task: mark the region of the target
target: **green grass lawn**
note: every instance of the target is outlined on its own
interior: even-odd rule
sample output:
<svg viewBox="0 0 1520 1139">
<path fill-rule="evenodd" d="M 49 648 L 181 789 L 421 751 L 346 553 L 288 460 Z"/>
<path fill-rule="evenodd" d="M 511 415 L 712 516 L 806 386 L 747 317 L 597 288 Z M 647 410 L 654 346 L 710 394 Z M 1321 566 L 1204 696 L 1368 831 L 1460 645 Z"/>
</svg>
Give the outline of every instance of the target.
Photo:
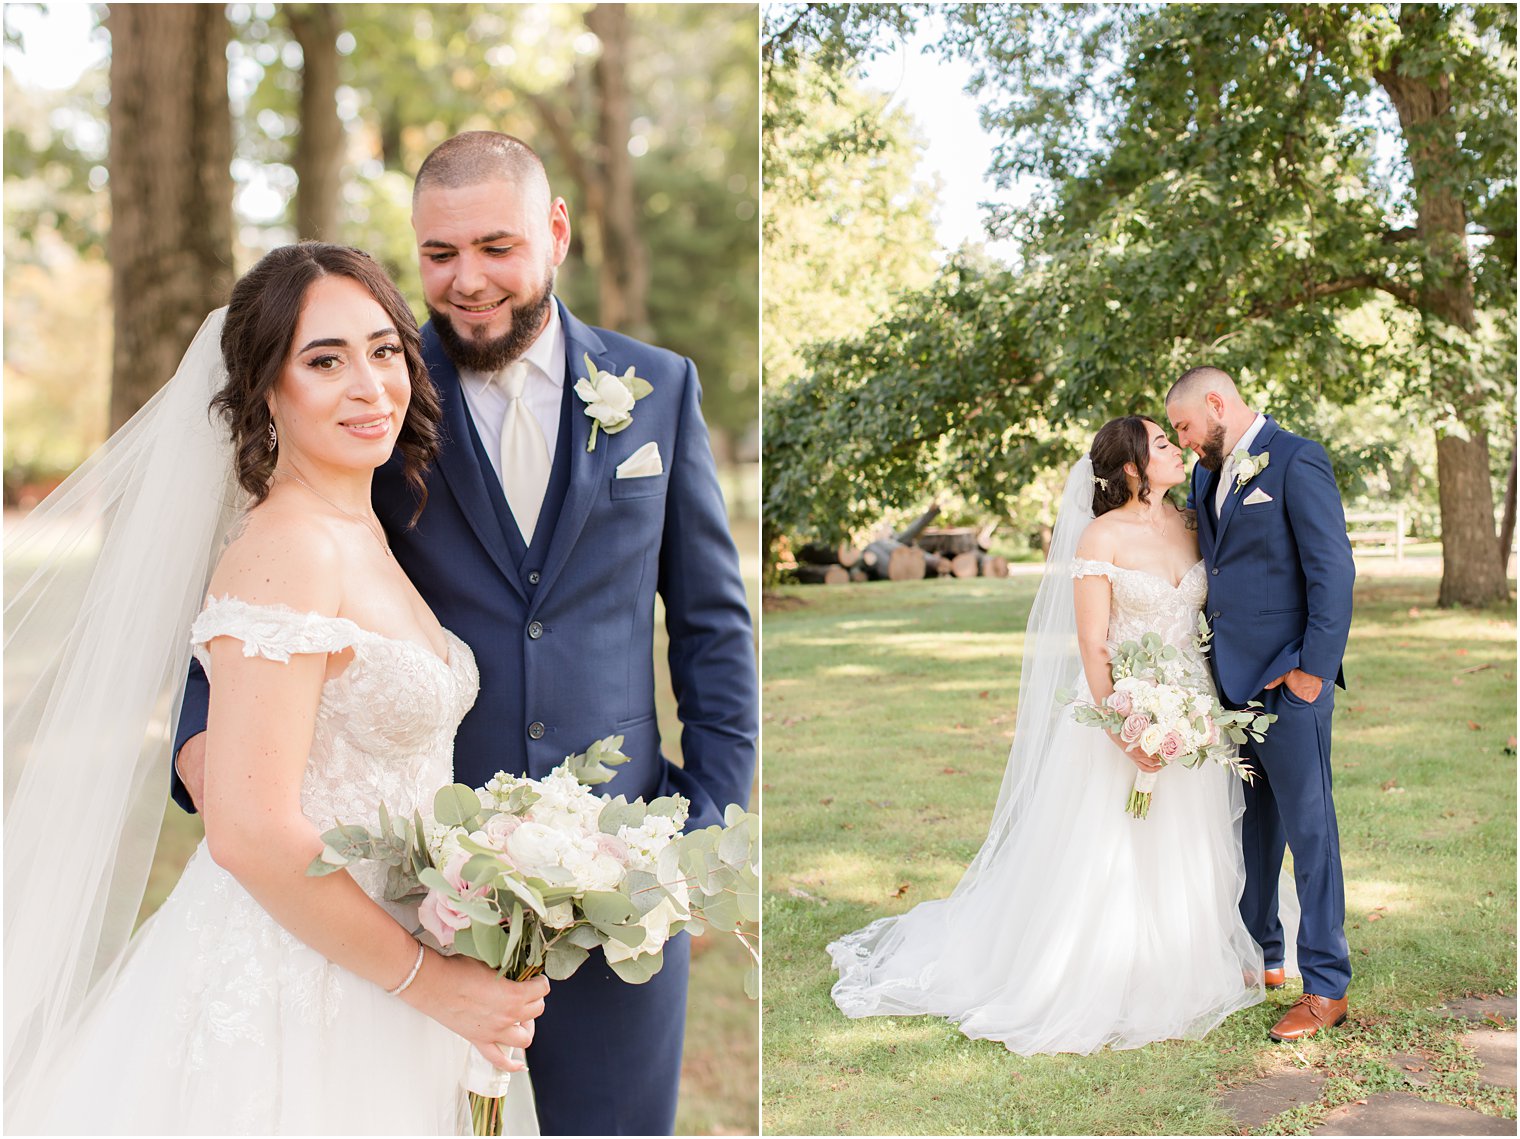
<svg viewBox="0 0 1520 1139">
<path fill-rule="evenodd" d="M 754 1134 L 758 1126 L 759 1047 L 759 1013 L 757 1004 L 744 996 L 743 982 L 751 957 L 730 935 L 694 938 L 686 1026 L 685 1051 L 675 1133 L 683 1135 Z M 139 921 L 158 907 L 172 888 L 203 833 L 199 820 L 169 803 Z M 679 727 L 669 678 L 662 616 L 658 617 L 655 650 L 658 712 L 667 756 L 680 760 Z M 736 521 L 732 532 L 738 546 L 752 612 L 758 612 L 759 536 L 755 522 Z"/>
<path fill-rule="evenodd" d="M 1515 1093 L 1480 1088 L 1456 1028 L 1432 1010 L 1444 997 L 1515 991 L 1515 629 L 1513 610 L 1437 611 L 1434 578 L 1376 577 L 1358 583 L 1356 615 L 1345 666 L 1351 690 L 1337 695 L 1334 770 L 1353 962 L 1352 1023 L 1295 1048 L 1269 1042 L 1265 1032 L 1298 994 L 1297 983 L 1233 1017 L 1202 1042 L 1167 1042 L 1132 1051 L 1020 1058 L 994 1042 L 966 1040 L 946 1021 L 926 1017 L 847 1020 L 832 1006 L 826 942 L 873 919 L 949 893 L 985 835 L 1014 729 L 1023 626 L 1037 580 L 1018 578 L 787 588 L 772 598 L 764 617 L 765 972 L 763 1126 L 771 1134 L 1231 1134 L 1239 1129 L 1214 1105 L 1217 1092 L 1283 1065 L 1315 1065 L 1329 1076 L 1321 1104 L 1278 1119 L 1280 1129 L 1303 1133 L 1330 1107 L 1404 1084 L 1385 1056 L 1419 1047 L 1429 1054 L 1435 1081 L 1419 1094 L 1514 1118 Z"/>
</svg>

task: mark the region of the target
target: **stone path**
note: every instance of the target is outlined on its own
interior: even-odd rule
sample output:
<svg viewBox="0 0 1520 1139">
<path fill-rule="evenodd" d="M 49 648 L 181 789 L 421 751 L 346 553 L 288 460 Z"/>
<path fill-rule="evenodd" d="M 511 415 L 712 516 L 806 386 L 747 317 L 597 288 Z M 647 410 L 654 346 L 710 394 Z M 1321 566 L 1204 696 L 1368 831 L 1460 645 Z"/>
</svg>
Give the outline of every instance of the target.
<svg viewBox="0 0 1520 1139">
<path fill-rule="evenodd" d="M 1330 1111 L 1311 1134 L 1330 1136 L 1379 1135 L 1516 1135 L 1516 1121 L 1418 1097 L 1419 1089 L 1433 1080 L 1429 1057 L 1417 1052 L 1389 1055 L 1387 1063 L 1406 1078 L 1411 1090 L 1378 1092 Z M 1491 1087 L 1516 1088 L 1516 999 L 1512 997 L 1454 999 L 1442 1008 L 1447 1015 L 1476 1024 L 1459 1039 L 1480 1062 L 1479 1081 Z M 1318 1100 L 1326 1077 L 1319 1070 L 1288 1067 L 1222 1094 L 1220 1107 L 1235 1119 L 1242 1132 L 1260 1130 L 1278 1115 Z"/>
</svg>

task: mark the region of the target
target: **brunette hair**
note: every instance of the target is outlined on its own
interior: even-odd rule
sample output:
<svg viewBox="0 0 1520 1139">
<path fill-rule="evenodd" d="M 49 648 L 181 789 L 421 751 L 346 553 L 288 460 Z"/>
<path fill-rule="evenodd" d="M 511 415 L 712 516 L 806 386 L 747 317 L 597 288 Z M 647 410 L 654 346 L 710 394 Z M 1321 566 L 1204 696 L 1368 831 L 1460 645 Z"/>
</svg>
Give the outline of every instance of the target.
<svg viewBox="0 0 1520 1139">
<path fill-rule="evenodd" d="M 380 265 L 359 249 L 310 241 L 276 248 L 259 260 L 233 287 L 221 337 L 221 348 L 228 380 L 210 404 L 225 418 L 233 439 L 237 479 L 257 504 L 267 496 L 278 454 L 268 446 L 271 419 L 266 400 L 286 364 L 306 295 L 314 281 L 329 275 L 347 277 L 364 287 L 390 318 L 400 337 L 411 388 L 409 405 L 397 439 L 405 479 L 418 503 L 410 522 L 414 526 L 427 500 L 425 470 L 438 453 L 441 412 L 438 396 L 422 360 L 420 333 L 411 309 Z"/>
<path fill-rule="evenodd" d="M 1132 415 L 1109 420 L 1095 435 L 1089 453 L 1094 469 L 1093 513 L 1096 517 L 1126 504 L 1132 497 L 1124 467 L 1126 463 L 1134 463 L 1138 472 L 1139 484 L 1137 496 L 1142 503 L 1149 503 L 1150 484 L 1145 471 L 1150 459 L 1150 433 L 1147 427 L 1156 426 L 1154 421 L 1142 416 Z"/>
</svg>

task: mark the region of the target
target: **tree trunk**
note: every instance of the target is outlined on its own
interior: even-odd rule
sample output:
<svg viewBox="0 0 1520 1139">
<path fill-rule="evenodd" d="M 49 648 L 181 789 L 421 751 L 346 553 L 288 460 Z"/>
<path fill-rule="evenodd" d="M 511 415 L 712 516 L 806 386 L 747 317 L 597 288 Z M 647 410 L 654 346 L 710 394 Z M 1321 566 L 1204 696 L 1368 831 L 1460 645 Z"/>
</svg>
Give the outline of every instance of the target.
<svg viewBox="0 0 1520 1139">
<path fill-rule="evenodd" d="M 606 188 L 605 209 L 600 219 L 602 260 L 599 269 L 599 322 L 633 336 L 649 336 L 647 305 L 648 261 L 638 224 L 639 207 L 634 184 L 633 160 L 628 148 L 631 136 L 631 103 L 626 75 L 629 39 L 627 6 L 620 4 L 597 4 L 586 13 L 585 22 L 601 43 L 601 51 L 593 72 L 598 108 L 597 136 L 601 179 Z"/>
<path fill-rule="evenodd" d="M 1520 451 L 1513 448 L 1514 441 L 1512 440 L 1512 450 L 1502 514 L 1499 539 L 1499 557 L 1507 578 L 1508 562 L 1515 535 L 1517 496 L 1517 459 L 1520 459 Z"/>
<path fill-rule="evenodd" d="M 847 569 L 853 566 L 859 561 L 861 551 L 845 543 L 832 546 L 826 546 L 816 543 L 805 543 L 797 552 L 797 561 L 819 565 L 837 564 Z"/>
<path fill-rule="evenodd" d="M 978 554 L 972 550 L 954 554 L 951 558 L 951 573 L 958 578 L 968 578 L 978 576 L 979 562 Z"/>
<path fill-rule="evenodd" d="M 861 564 L 870 580 L 887 580 L 898 581 L 923 579 L 926 572 L 924 551 L 917 547 L 905 545 L 887 537 L 870 543 L 862 553 Z"/>
<path fill-rule="evenodd" d="M 849 570 L 837 564 L 829 565 L 799 564 L 793 572 L 799 583 L 833 585 L 849 583 L 850 578 Z"/>
<path fill-rule="evenodd" d="M 342 212 L 342 176 L 345 135 L 337 110 L 337 92 L 339 84 L 339 58 L 336 43 L 341 27 L 338 5 L 325 3 L 285 5 L 284 12 L 303 57 L 300 100 L 300 124 L 292 163 L 299 182 L 295 200 L 297 237 L 334 242 L 340 240 Z"/>
<path fill-rule="evenodd" d="M 940 514 L 941 508 L 938 503 L 932 503 L 928 510 L 902 531 L 895 535 L 896 540 L 903 543 L 915 543 L 931 521 Z"/>
<path fill-rule="evenodd" d="M 1400 45 L 1384 69 L 1373 72 L 1398 112 L 1417 203 L 1416 243 L 1423 263 L 1418 301 L 1422 319 L 1450 324 L 1470 335 L 1475 330 L 1474 289 L 1467 247 L 1467 214 L 1460 171 L 1464 168 L 1452 106 L 1451 76 L 1437 57 L 1421 50 L 1440 31 L 1439 22 L 1445 18 L 1437 5 L 1403 4 L 1399 7 Z M 1437 381 L 1438 393 L 1450 403 L 1462 428 L 1460 432 L 1437 431 L 1438 487 L 1442 525 L 1443 571 L 1439 605 L 1480 605 L 1509 599 L 1504 561 L 1496 556 L 1495 517 L 1486 432 L 1482 426 L 1484 396 L 1466 371 L 1454 368 Z"/>
<path fill-rule="evenodd" d="M 233 279 L 232 235 L 231 122 L 227 84 L 228 23 L 222 5 L 170 4 L 118 5 L 110 7 L 107 23 L 111 36 L 109 193 L 112 218 L 108 246 L 112 270 L 114 334 L 111 395 L 111 430 L 118 428 L 171 377 L 180 358 L 209 311 L 227 302 Z"/>
<path fill-rule="evenodd" d="M 1437 454 L 1443 553 L 1443 572 L 1438 603 L 1442 606 L 1477 606 L 1508 597 L 1505 564 L 1497 554 L 1487 436 L 1480 432 L 1466 438 L 1453 432 L 1438 435 Z"/>
</svg>

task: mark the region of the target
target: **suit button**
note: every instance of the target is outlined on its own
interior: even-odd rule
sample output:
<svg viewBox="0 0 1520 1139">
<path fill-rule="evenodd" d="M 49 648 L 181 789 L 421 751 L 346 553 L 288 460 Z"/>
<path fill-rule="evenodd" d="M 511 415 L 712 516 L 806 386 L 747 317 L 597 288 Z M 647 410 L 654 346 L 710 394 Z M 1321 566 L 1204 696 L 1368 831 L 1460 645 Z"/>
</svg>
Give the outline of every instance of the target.
<svg viewBox="0 0 1520 1139">
<path fill-rule="evenodd" d="M 1219 573 L 1219 569 L 1216 567 L 1211 570 L 1211 574 L 1216 577 Z"/>
<path fill-rule="evenodd" d="M 528 583 L 531 585 L 538 585 L 541 579 L 541 575 L 539 571 L 535 570 L 529 572 L 527 576 Z"/>
<path fill-rule="evenodd" d="M 530 639 L 539 639 L 543 633 L 543 627 L 541 623 L 537 621 L 532 621 L 527 628 L 527 632 Z"/>
<path fill-rule="evenodd" d="M 1215 610 L 1211 615 L 1211 619 L 1217 620 L 1220 616 L 1220 611 Z"/>
<path fill-rule="evenodd" d="M 542 738 L 545 732 L 545 726 L 540 722 L 535 721 L 529 725 L 528 732 L 530 738 L 537 740 Z"/>
</svg>

